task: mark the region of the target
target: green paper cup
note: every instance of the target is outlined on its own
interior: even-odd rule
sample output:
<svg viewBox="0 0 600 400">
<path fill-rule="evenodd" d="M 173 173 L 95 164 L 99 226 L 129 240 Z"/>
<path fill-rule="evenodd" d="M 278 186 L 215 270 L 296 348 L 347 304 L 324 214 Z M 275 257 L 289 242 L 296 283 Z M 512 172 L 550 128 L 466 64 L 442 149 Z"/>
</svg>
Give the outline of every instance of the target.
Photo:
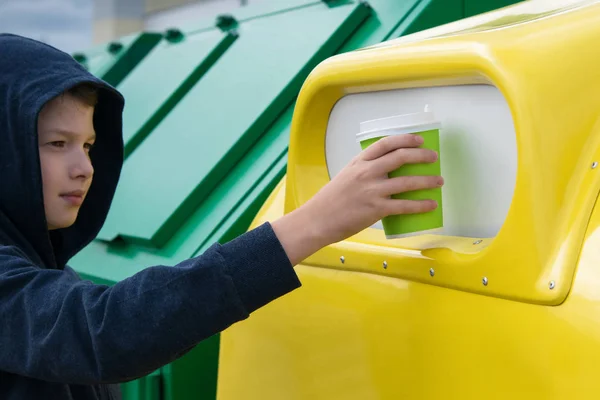
<svg viewBox="0 0 600 400">
<path fill-rule="evenodd" d="M 427 111 L 418 113 L 402 115 L 362 122 L 360 126 L 360 132 L 356 137 L 363 150 L 372 144 L 385 137 L 393 135 L 410 134 L 415 134 L 423 137 L 424 143 L 421 147 L 437 151 L 440 155 L 439 138 L 440 123 L 436 121 L 432 112 Z M 432 189 L 414 191 L 393 195 L 393 199 L 420 200 L 436 200 L 439 206 L 433 211 L 425 213 L 401 215 L 391 215 L 381 219 L 387 240 L 424 234 L 439 233 L 443 229 L 442 191 L 441 187 Z M 404 165 L 388 174 L 389 177 L 410 176 L 441 176 L 440 156 L 435 163 L 425 164 L 410 164 Z"/>
</svg>

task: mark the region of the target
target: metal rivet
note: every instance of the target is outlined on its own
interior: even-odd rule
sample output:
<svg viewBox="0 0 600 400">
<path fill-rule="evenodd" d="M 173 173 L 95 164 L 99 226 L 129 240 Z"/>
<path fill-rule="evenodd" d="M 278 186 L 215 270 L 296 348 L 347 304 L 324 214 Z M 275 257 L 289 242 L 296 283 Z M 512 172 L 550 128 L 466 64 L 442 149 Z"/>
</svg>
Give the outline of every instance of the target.
<svg viewBox="0 0 600 400">
<path fill-rule="evenodd" d="M 593 162 L 591 166 L 592 169 L 594 169 L 598 166 L 598 162 Z"/>
<path fill-rule="evenodd" d="M 384 261 L 383 264 L 383 268 L 386 269 L 387 269 L 388 264 L 387 261 Z"/>
<path fill-rule="evenodd" d="M 484 286 L 487 286 L 488 284 L 488 279 L 487 277 L 483 277 L 482 282 Z"/>
<path fill-rule="evenodd" d="M 74 52 L 73 57 L 76 61 L 80 63 L 84 63 L 87 62 L 87 57 L 85 54 L 81 53 L 75 53 Z"/>
<path fill-rule="evenodd" d="M 432 267 L 429 271 L 430 276 L 433 277 L 435 274 L 435 272 L 433 268 Z"/>
<path fill-rule="evenodd" d="M 473 242 L 473 245 L 477 245 L 482 243 L 483 240 L 477 240 Z"/>
<path fill-rule="evenodd" d="M 551 290 L 555 288 L 555 281 L 550 281 L 549 284 L 549 289 Z"/>
<path fill-rule="evenodd" d="M 222 30 L 222 31 L 226 31 L 237 28 L 238 24 L 238 22 L 233 15 L 229 14 L 218 15 L 216 22 L 216 26 Z"/>
<path fill-rule="evenodd" d="M 346 257 L 342 256 L 340 258 L 341 263 L 343 264 L 345 262 L 345 258 Z"/>
<path fill-rule="evenodd" d="M 175 43 L 182 41 L 184 37 L 183 33 L 179 30 L 174 28 L 169 28 L 165 33 L 165 38 L 168 42 Z"/>
<path fill-rule="evenodd" d="M 116 54 L 122 50 L 124 46 L 121 43 L 117 42 L 111 42 L 108 46 L 107 51 L 112 54 Z"/>
</svg>

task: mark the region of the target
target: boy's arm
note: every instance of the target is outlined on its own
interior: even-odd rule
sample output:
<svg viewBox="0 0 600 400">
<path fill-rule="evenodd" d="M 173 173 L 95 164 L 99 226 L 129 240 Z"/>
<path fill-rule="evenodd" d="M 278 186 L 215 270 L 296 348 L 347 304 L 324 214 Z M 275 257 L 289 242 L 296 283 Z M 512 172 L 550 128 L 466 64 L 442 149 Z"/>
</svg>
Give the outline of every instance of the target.
<svg viewBox="0 0 600 400">
<path fill-rule="evenodd" d="M 218 333 L 237 321 L 247 318 L 250 313 L 274 299 L 298 287 L 300 283 L 286 255 L 268 223 L 224 245 L 215 245 L 202 255 L 173 267 L 158 266 L 149 268 L 110 287 L 80 281 L 72 271 L 47 270 L 30 265 L 16 248 L 0 246 L 0 370 L 48 381 L 75 384 L 121 382 L 142 376 L 173 360 L 200 341 Z"/>
<path fill-rule="evenodd" d="M 347 238 L 372 225 L 387 215 L 422 213 L 435 209 L 438 205 L 432 200 L 414 201 L 393 199 L 390 195 L 416 190 L 443 186 L 442 176 L 408 176 L 388 178 L 388 173 L 405 164 L 426 163 L 436 162 L 438 156 L 434 151 L 419 148 L 423 141 L 422 137 L 407 134 L 387 137 L 376 142 L 358 155 L 308 202 L 292 212 L 273 222 L 273 227 L 293 266 L 323 247 Z"/>
<path fill-rule="evenodd" d="M 442 185 L 441 177 L 411 177 L 387 178 L 387 173 L 406 163 L 434 162 L 436 153 L 416 148 L 423 142 L 413 135 L 399 135 L 382 139 L 365 150 L 306 204 L 270 225 L 266 224 L 224 245 L 215 245 L 202 255 L 173 267 L 151 267 L 110 287 L 80 281 L 71 270 L 45 270 L 32 265 L 15 247 L 0 247 L 0 370 L 49 381 L 77 384 L 126 381 L 144 375 L 173 360 L 202 340 L 247 317 L 251 312 L 300 285 L 292 267 L 322 247 L 350 236 L 374 223 L 386 215 L 429 211 L 437 206 L 431 201 L 391 200 L 390 194 Z"/>
</svg>

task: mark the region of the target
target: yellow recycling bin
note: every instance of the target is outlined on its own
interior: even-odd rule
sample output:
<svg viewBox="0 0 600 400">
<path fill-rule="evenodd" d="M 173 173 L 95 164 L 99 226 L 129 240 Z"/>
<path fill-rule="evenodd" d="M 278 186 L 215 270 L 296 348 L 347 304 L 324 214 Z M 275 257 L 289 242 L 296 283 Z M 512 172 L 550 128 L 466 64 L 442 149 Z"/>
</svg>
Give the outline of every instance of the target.
<svg viewBox="0 0 600 400">
<path fill-rule="evenodd" d="M 255 222 L 256 226 L 304 204 L 361 150 L 355 139 L 362 121 L 421 111 L 428 105 L 440 122 L 441 169 L 446 182 L 444 189 L 444 226 L 439 233 L 389 240 L 378 223 L 349 239 L 323 249 L 296 267 L 304 287 L 269 305 L 223 333 L 221 340 L 218 399 L 596 399 L 600 390 L 597 369 L 600 354 L 600 209 L 595 206 L 600 188 L 600 56 L 600 2 L 532 0 L 511 7 L 330 58 L 316 68 L 304 84 L 295 109 L 290 146 L 288 177 L 274 192 Z"/>
</svg>

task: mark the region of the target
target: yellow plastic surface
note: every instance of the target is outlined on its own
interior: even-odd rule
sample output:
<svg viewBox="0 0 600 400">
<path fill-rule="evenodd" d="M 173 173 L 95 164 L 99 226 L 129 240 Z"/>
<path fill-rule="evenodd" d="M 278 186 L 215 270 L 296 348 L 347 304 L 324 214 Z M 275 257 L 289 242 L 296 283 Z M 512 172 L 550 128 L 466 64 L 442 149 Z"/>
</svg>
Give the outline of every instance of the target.
<svg viewBox="0 0 600 400">
<path fill-rule="evenodd" d="M 456 400 L 475 399 L 530 400 L 597 399 L 600 392 L 600 381 L 597 377 L 600 342 L 600 207 L 596 206 L 589 227 L 571 293 L 561 306 L 541 306 L 489 297 L 373 274 L 303 266 L 296 267 L 303 287 L 255 312 L 250 318 L 226 330 L 221 337 L 218 400 L 309 400 L 433 399 Z M 283 192 L 280 192 L 270 211 L 283 210 Z"/>
<path fill-rule="evenodd" d="M 325 160 L 324 137 L 330 111 L 344 94 L 413 87 L 484 83 L 496 86 L 504 95 L 512 112 L 518 144 L 517 182 L 511 207 L 504 225 L 494 239 L 474 245 L 475 238 L 422 236 L 399 241 L 386 241 L 382 231 L 370 228 L 345 241 L 325 248 L 296 268 L 304 287 L 272 303 L 225 331 L 221 338 L 218 399 L 258 399 L 597 399 L 600 387 L 596 369 L 600 358 L 600 207 L 596 203 L 600 189 L 600 168 L 591 167 L 600 159 L 600 51 L 600 6 L 599 2 L 552 1 L 565 4 L 538 18 L 525 18 L 523 23 L 497 24 L 475 32 L 473 20 L 454 24 L 452 29 L 419 34 L 420 40 L 400 39 L 382 46 L 336 56 L 319 65 L 306 81 L 296 105 L 292 132 L 287 180 L 272 195 L 253 225 L 274 219 L 302 205 L 329 181 Z M 498 12 L 499 18 L 523 14 L 519 5 Z M 545 4 L 550 1 L 528 1 L 527 5 Z M 484 275 L 490 284 L 481 285 Z"/>
<path fill-rule="evenodd" d="M 497 87 L 505 97 L 513 115 L 518 149 L 517 180 L 513 200 L 504 224 L 495 238 L 474 245 L 478 238 L 467 238 L 422 236 L 391 241 L 385 239 L 383 231 L 371 228 L 346 241 L 328 247 L 306 260 L 306 265 L 339 268 L 376 273 L 510 299 L 540 304 L 560 304 L 568 294 L 586 226 L 600 186 L 599 171 L 589 168 L 594 160 L 600 160 L 600 125 L 598 119 L 600 107 L 600 71 L 597 67 L 600 55 L 596 50 L 600 35 L 600 5 L 588 1 L 585 7 L 574 8 L 573 1 L 567 1 L 567 11 L 558 9 L 554 15 L 498 29 L 437 37 L 348 53 L 331 58 L 317 67 L 305 82 L 295 109 L 290 146 L 286 206 L 288 212 L 302 205 L 329 181 L 323 144 L 329 115 L 336 102 L 346 94 L 392 89 L 447 85 L 489 84 Z M 428 273 L 432 267 L 437 271 L 433 280 Z M 342 254 L 347 262 L 343 266 L 338 261 Z M 549 289 L 549 281 L 555 281 L 554 290 Z M 384 261 L 389 265 L 386 271 L 381 268 Z M 488 279 L 488 286 L 481 284 L 484 277 Z M 519 6 L 514 6 L 515 12 L 519 16 Z"/>
</svg>

